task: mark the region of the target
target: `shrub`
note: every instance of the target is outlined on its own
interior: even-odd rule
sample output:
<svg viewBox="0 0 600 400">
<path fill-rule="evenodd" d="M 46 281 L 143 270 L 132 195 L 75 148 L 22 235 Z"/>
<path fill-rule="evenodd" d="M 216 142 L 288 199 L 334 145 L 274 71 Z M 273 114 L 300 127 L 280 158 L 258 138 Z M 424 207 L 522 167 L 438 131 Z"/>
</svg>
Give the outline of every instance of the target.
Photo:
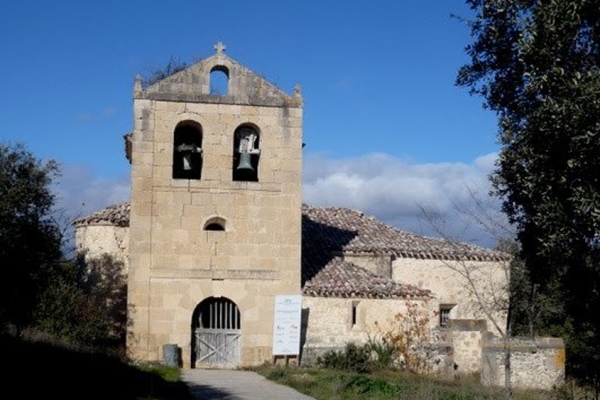
<svg viewBox="0 0 600 400">
<path fill-rule="evenodd" d="M 324 355 L 317 358 L 317 365 L 323 368 L 334 369 L 352 372 L 363 373 L 367 373 L 372 371 L 374 367 L 370 348 L 368 344 L 360 345 L 350 342 L 345 345 L 344 350 L 331 350 L 325 353 Z"/>
<path fill-rule="evenodd" d="M 142 85 L 146 88 L 187 68 L 188 64 L 173 57 L 172 56 L 164 66 L 153 69 L 151 69 L 147 75 L 143 79 Z"/>
<path fill-rule="evenodd" d="M 74 345 L 83 345 L 100 349 L 105 353 L 124 354 L 127 319 L 126 282 L 122 263 L 105 254 L 105 256 L 85 262 L 79 265 L 71 263 L 65 266 L 64 274 L 48 282 L 46 289 L 40 295 L 39 305 L 35 312 L 35 329 L 57 337 Z"/>
<path fill-rule="evenodd" d="M 367 344 L 372 356 L 376 369 L 383 369 L 392 368 L 395 366 L 398 359 L 398 353 L 395 344 L 384 337 L 377 339 L 369 336 Z"/>
<path fill-rule="evenodd" d="M 373 336 L 369 335 L 366 343 L 359 345 L 351 342 L 346 344 L 344 350 L 331 350 L 316 359 L 319 367 L 344 371 L 363 373 L 379 370 L 400 368 L 417 373 L 423 373 L 430 372 L 431 366 L 430 360 L 431 354 L 429 323 L 430 318 L 427 308 L 420 302 L 408 302 L 406 312 L 396 314 L 386 330 L 378 325 L 379 332 Z"/>
<path fill-rule="evenodd" d="M 430 373 L 431 365 L 429 361 L 431 340 L 429 327 L 430 317 L 424 304 L 414 302 L 408 302 L 406 312 L 396 314 L 391 324 L 391 329 L 378 332 L 378 341 L 370 338 L 369 343 L 373 351 L 378 357 L 380 367 L 398 366 L 415 373 Z"/>
</svg>

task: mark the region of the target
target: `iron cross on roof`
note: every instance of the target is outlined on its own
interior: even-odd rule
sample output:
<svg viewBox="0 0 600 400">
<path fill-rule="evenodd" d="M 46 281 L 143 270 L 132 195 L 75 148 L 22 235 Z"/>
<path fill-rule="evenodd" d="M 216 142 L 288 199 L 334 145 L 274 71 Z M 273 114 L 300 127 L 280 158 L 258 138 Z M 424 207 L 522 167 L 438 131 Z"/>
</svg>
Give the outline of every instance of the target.
<svg viewBox="0 0 600 400">
<path fill-rule="evenodd" d="M 214 44 L 214 48 L 217 52 L 219 54 L 226 50 L 226 47 L 223 43 L 219 41 L 215 46 Z"/>
</svg>

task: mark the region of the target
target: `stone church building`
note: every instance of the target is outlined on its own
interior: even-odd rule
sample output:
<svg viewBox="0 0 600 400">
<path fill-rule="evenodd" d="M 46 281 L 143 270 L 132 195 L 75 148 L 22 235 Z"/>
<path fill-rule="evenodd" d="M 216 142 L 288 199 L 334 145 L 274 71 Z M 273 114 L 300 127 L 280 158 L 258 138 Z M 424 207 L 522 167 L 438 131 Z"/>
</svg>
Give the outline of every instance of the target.
<svg viewBox="0 0 600 400">
<path fill-rule="evenodd" d="M 300 299 L 301 313 L 298 318 L 299 344 L 295 352 L 301 362 L 309 363 L 324 351 L 396 329 L 400 317 L 417 304 L 440 345 L 436 357 L 445 367 L 467 373 L 481 371 L 485 339 L 504 330 L 506 298 L 507 268 L 510 259 L 505 254 L 472 245 L 454 243 L 402 231 L 353 209 L 312 207 L 302 203 L 303 101 L 299 85 L 289 95 L 226 55 L 220 42 L 214 55 L 146 87 L 138 75 L 133 88 L 134 127 L 126 137 L 126 155 L 131 165 L 131 201 L 101 210 L 75 222 L 77 247 L 89 258 L 109 254 L 123 262 L 128 279 L 129 329 L 127 349 L 133 359 L 156 361 L 163 359 L 165 345 L 177 345 L 183 366 L 235 368 L 271 362 L 276 355 L 277 298 Z M 213 80 L 225 78 L 225 91 L 214 93 Z"/>
</svg>

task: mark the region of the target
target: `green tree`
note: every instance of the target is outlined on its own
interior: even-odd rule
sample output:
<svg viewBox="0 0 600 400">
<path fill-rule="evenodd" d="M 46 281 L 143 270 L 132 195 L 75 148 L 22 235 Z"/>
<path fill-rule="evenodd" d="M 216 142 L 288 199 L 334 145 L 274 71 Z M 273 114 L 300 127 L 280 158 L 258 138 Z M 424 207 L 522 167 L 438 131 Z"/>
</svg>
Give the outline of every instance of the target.
<svg viewBox="0 0 600 400">
<path fill-rule="evenodd" d="M 31 321 L 38 296 L 61 257 L 60 243 L 61 239 L 59 230 L 52 218 L 52 210 L 55 198 L 49 186 L 59 173 L 57 163 L 53 161 L 43 162 L 37 159 L 21 144 L 0 144 L 0 265 L 2 265 L 2 279 L 0 279 L 0 329 L 5 329 L 9 326 L 15 326 L 18 332 Z"/>
<path fill-rule="evenodd" d="M 495 193 L 503 199 L 503 209 L 516 228 L 522 257 L 537 296 L 553 297 L 562 313 L 560 317 L 547 320 L 546 332 L 559 333 L 566 337 L 568 372 L 598 383 L 600 373 L 600 290 L 600 0 L 466 0 L 476 15 L 469 23 L 474 40 L 466 49 L 471 61 L 460 69 L 456 83 L 485 98 L 484 105 L 498 115 L 498 137 L 501 148 L 497 168 L 491 176 Z"/>
<path fill-rule="evenodd" d="M 35 325 L 37 329 L 70 343 L 96 348 L 108 353 L 124 354 L 127 316 L 126 276 L 123 263 L 115 260 L 108 254 L 86 260 L 85 254 L 79 254 L 77 260 L 63 263 L 48 286 L 41 293 L 40 302 L 36 308 Z"/>
</svg>

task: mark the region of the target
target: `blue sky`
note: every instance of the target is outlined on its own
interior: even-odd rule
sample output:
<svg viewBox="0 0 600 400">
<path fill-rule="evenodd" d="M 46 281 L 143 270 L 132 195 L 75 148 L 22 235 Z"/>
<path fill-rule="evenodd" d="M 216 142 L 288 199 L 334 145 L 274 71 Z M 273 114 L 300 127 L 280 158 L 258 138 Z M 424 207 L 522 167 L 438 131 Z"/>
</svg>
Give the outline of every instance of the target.
<svg viewBox="0 0 600 400">
<path fill-rule="evenodd" d="M 453 85 L 459 67 L 468 61 L 463 48 L 470 42 L 468 27 L 450 15 L 472 16 L 466 5 L 460 0 L 282 1 L 118 1 L 24 1 L 4 3 L 0 8 L 0 34 L 2 90 L 0 96 L 0 142 L 24 142 L 39 158 L 54 158 L 62 164 L 63 175 L 56 189 L 61 204 L 75 214 L 86 213 L 112 203 L 127 200 L 129 193 L 129 166 L 124 156 L 122 136 L 132 129 L 132 86 L 136 74 L 145 75 L 173 59 L 190 63 L 214 54 L 213 44 L 223 41 L 228 55 L 289 93 L 299 83 L 304 97 L 304 202 L 319 206 L 339 205 L 360 209 L 401 228 L 427 234 L 433 233 L 420 212 L 424 207 L 452 224 L 452 235 L 464 234 L 457 210 L 473 206 L 471 191 L 483 196 L 487 190 L 486 174 L 491 171 L 497 150 L 495 117 L 482 108 L 482 99 L 470 96 L 467 89 Z M 489 245 L 491 241 L 484 232 L 465 234 L 459 239 Z"/>
</svg>

